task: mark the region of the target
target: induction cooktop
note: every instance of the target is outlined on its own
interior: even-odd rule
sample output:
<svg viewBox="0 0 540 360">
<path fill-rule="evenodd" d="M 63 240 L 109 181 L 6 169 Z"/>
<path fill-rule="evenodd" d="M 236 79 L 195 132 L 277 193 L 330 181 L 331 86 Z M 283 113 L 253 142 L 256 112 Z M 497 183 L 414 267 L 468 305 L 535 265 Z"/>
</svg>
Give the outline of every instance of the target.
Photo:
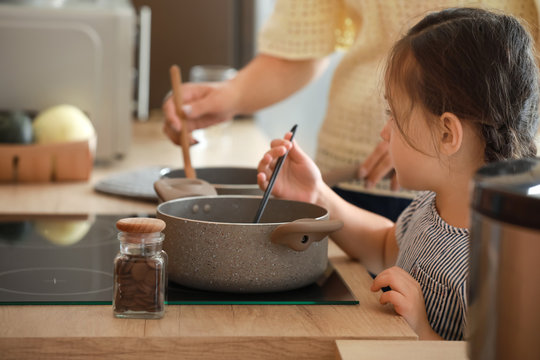
<svg viewBox="0 0 540 360">
<path fill-rule="evenodd" d="M 44 305 L 111 304 L 113 288 L 113 260 L 119 249 L 115 224 L 121 218 L 138 216 L 147 217 L 153 215 L 143 214 L 100 215 L 28 215 L 0 215 L 0 305 Z M 185 287 L 169 281 L 167 301 L 169 305 L 182 304 L 243 304 L 354 305 L 359 303 L 336 270 L 330 264 L 327 270 L 315 283 L 302 288 L 290 291 L 254 294 L 240 294 L 204 291 Z"/>
</svg>

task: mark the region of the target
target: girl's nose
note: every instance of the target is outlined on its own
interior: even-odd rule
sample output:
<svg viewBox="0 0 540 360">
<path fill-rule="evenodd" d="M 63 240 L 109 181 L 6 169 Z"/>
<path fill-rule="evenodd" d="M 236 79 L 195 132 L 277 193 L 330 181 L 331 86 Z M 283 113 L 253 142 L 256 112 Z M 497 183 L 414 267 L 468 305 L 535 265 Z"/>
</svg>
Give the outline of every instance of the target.
<svg viewBox="0 0 540 360">
<path fill-rule="evenodd" d="M 390 139 L 390 120 L 387 120 L 387 121 L 385 125 L 381 131 L 380 135 L 383 140 L 388 142 Z"/>
</svg>

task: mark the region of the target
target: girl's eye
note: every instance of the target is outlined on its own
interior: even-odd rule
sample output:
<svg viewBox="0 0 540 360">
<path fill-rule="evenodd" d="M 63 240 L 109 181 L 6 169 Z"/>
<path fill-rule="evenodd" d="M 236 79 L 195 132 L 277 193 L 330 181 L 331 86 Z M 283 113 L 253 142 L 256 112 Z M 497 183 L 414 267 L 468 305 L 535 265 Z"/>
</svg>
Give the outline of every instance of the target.
<svg viewBox="0 0 540 360">
<path fill-rule="evenodd" d="M 386 116 L 392 119 L 394 118 L 391 110 L 390 109 L 386 109 L 385 112 Z"/>
</svg>

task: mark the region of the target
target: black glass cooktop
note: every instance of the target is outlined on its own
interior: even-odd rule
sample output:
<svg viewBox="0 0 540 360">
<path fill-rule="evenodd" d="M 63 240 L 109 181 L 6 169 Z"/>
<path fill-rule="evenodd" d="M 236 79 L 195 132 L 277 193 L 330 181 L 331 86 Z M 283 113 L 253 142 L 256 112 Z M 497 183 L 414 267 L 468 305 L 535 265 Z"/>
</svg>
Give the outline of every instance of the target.
<svg viewBox="0 0 540 360">
<path fill-rule="evenodd" d="M 115 224 L 119 218 L 149 215 L 123 214 L 121 215 L 0 215 L 0 305 L 65 304 L 112 304 L 113 270 L 113 260 L 119 249 Z M 189 288 L 169 282 L 167 304 L 301 304 L 305 305 L 316 304 L 353 305 L 358 303 L 337 271 L 330 266 L 325 273 L 316 283 L 291 291 L 259 294 L 239 294 L 203 291 Z"/>
</svg>

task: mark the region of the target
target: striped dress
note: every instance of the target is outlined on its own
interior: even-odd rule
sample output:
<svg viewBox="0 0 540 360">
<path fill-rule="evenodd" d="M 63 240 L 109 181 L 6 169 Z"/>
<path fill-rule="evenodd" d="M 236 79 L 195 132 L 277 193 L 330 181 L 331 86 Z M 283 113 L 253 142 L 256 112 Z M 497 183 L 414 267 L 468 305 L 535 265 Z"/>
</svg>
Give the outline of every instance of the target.
<svg viewBox="0 0 540 360">
<path fill-rule="evenodd" d="M 466 291 L 468 271 L 469 253 L 469 231 L 465 228 L 458 228 L 448 225 L 438 214 L 435 204 L 435 192 L 421 192 L 397 220 L 396 235 L 399 251 L 396 265 L 408 272 L 420 285 L 422 289 L 428 318 L 432 328 L 443 338 L 447 340 L 463 340 L 466 325 L 467 295 Z"/>
</svg>

